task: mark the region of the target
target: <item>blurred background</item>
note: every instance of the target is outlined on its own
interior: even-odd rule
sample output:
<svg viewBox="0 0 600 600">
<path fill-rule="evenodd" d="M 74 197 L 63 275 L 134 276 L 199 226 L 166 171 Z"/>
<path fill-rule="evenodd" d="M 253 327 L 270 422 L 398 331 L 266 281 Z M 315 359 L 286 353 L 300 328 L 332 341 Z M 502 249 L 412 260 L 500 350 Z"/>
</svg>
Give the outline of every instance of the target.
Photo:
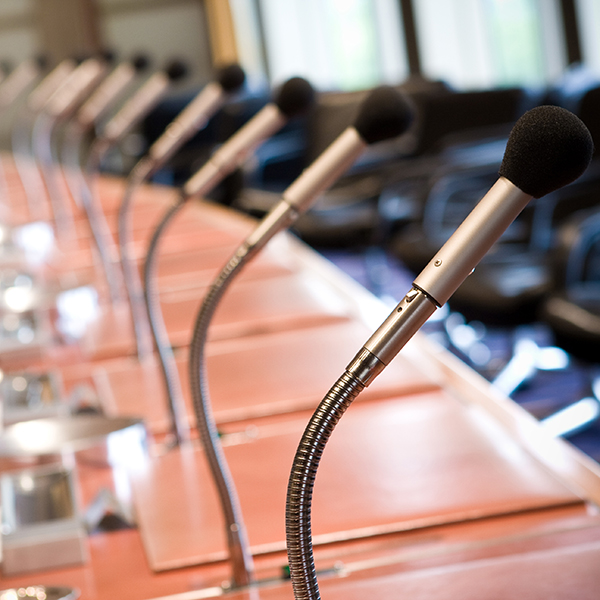
<svg viewBox="0 0 600 600">
<path fill-rule="evenodd" d="M 237 59 L 253 81 L 276 83 L 292 75 L 306 76 L 320 90 L 362 90 L 382 82 L 396 83 L 415 73 L 434 79 L 442 79 L 459 90 L 510 85 L 545 86 L 552 84 L 573 63 L 583 62 L 594 74 L 600 70 L 598 31 L 600 8 L 594 0 L 412 0 L 305 0 L 40 0 L 3 0 L 0 7 L 0 51 L 2 58 L 15 64 L 34 54 L 44 52 L 55 62 L 67 56 L 109 48 L 122 57 L 144 49 L 158 64 L 176 54 L 190 63 L 193 74 L 188 84 L 201 83 L 210 77 L 212 64 Z"/>
<path fill-rule="evenodd" d="M 600 5 L 597 0 L 1 0 L 0 5 L 0 59 L 6 73 L 31 56 L 44 55 L 51 67 L 67 57 L 111 51 L 119 62 L 143 52 L 156 70 L 174 58 L 185 61 L 189 74 L 101 166 L 104 170 L 123 175 L 197 92 L 213 78 L 217 67 L 238 61 L 246 73 L 246 89 L 231 102 L 154 177 L 157 182 L 181 185 L 212 151 L 270 100 L 272 90 L 291 76 L 304 76 L 320 94 L 311 113 L 290 123 L 214 193 L 211 199 L 260 217 L 283 190 L 347 124 L 367 90 L 382 83 L 399 87 L 416 107 L 415 125 L 399 142 L 374 149 L 299 222 L 294 232 L 386 302 L 402 298 L 412 279 L 495 180 L 509 130 L 522 113 L 538 104 L 555 104 L 576 112 L 598 138 L 600 107 Z M 435 320 L 427 325 L 426 331 L 541 420 L 586 398 L 598 402 L 600 361 L 600 260 L 599 173 L 596 159 L 582 180 L 538 202 L 533 202 Z M 564 434 L 596 460 L 600 458 L 600 431 L 597 408 L 575 419 Z M 10 149 L 10 114 L 3 117 L 0 142 Z"/>
</svg>

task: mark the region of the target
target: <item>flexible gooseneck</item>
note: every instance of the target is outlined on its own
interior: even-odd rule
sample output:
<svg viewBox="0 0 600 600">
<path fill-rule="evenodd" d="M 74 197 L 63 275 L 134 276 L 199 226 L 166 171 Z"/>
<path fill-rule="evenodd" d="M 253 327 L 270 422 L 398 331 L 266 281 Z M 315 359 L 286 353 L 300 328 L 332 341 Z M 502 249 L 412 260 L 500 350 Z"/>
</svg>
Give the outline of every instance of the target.
<svg viewBox="0 0 600 600">
<path fill-rule="evenodd" d="M 132 317 L 138 357 L 142 361 L 147 359 L 152 351 L 152 342 L 150 337 L 149 318 L 144 301 L 144 292 L 135 260 L 130 251 L 131 245 L 132 218 L 131 211 L 135 191 L 162 166 L 198 131 L 205 126 L 210 118 L 230 96 L 240 89 L 245 79 L 244 71 L 235 63 L 221 68 L 216 82 L 209 83 L 169 125 L 164 133 L 153 143 L 148 152 L 133 168 L 127 180 L 126 189 L 118 212 L 117 235 L 122 269 Z"/>
<path fill-rule="evenodd" d="M 438 307 L 446 302 L 479 261 L 532 197 L 538 198 L 573 181 L 583 173 L 591 160 L 593 145 L 591 136 L 583 123 L 574 115 L 559 107 L 538 107 L 523 115 L 511 132 L 500 171 L 501 177 L 415 280 L 412 288 L 357 354 L 320 404 L 304 431 L 294 459 L 289 480 L 286 507 L 286 534 L 291 577 L 296 600 L 316 600 L 320 597 L 311 540 L 311 501 L 317 469 L 325 447 L 335 427 L 352 401 L 390 362 Z"/>
<path fill-rule="evenodd" d="M 37 60 L 31 59 L 21 62 L 0 84 L 0 113 L 15 105 L 24 92 L 30 87 L 45 69 L 46 66 L 44 58 L 40 56 Z M 0 192 L 3 198 L 7 199 L 9 194 L 2 156 L 0 156 Z"/>
<path fill-rule="evenodd" d="M 152 340 L 149 321 L 149 316 L 145 304 L 144 289 L 137 266 L 136 258 L 133 254 L 132 225 L 132 206 L 135 192 L 151 174 L 152 168 L 151 162 L 145 158 L 138 162 L 129 175 L 126 184 L 126 188 L 118 211 L 117 234 L 120 257 L 127 295 L 129 302 L 134 330 L 138 359 L 145 362 L 152 353 Z"/>
<path fill-rule="evenodd" d="M 91 133 L 103 115 L 105 115 L 125 93 L 141 72 L 147 68 L 149 62 L 145 56 L 139 55 L 130 60 L 122 62 L 107 76 L 78 110 L 65 129 L 63 147 L 64 174 L 73 198 L 84 210 L 100 259 L 113 302 L 120 299 L 123 285 L 118 267 L 118 258 L 110 230 L 103 213 L 94 201 L 93 180 L 99 169 L 102 156 L 98 151 L 98 147 L 92 142 L 87 161 L 83 151 L 84 141 Z"/>
<path fill-rule="evenodd" d="M 16 116 L 11 133 L 11 143 L 16 169 L 24 189 L 30 213 L 34 219 L 42 218 L 42 201 L 46 192 L 41 174 L 36 163 L 35 157 L 32 147 L 32 128 L 34 119 L 40 112 L 48 100 L 59 87 L 70 75 L 76 67 L 76 62 L 72 59 L 65 59 L 41 80 L 28 95 L 27 99 Z"/>
<path fill-rule="evenodd" d="M 290 568 L 293 572 L 292 582 L 296 599 L 320 598 L 317 576 L 313 553 L 311 523 L 311 510 L 313 489 L 319 464 L 326 445 L 335 427 L 347 409 L 365 387 L 357 378 L 345 372 L 331 388 L 311 418 L 300 441 L 294 461 L 287 493 L 286 514 L 287 549 Z"/>
<path fill-rule="evenodd" d="M 144 273 L 145 301 L 151 329 L 159 356 L 171 420 L 175 443 L 179 444 L 189 440 L 189 428 L 187 424 L 183 395 L 175 359 L 160 307 L 160 301 L 156 281 L 156 260 L 160 240 L 165 229 L 185 204 L 186 199 L 180 195 L 166 212 L 154 231 L 149 245 L 146 259 L 144 265 Z"/>
<path fill-rule="evenodd" d="M 243 246 L 231 259 L 209 289 L 196 320 L 189 353 L 189 374 L 198 430 L 218 493 L 225 522 L 225 529 L 232 568 L 232 576 L 236 587 L 248 585 L 254 580 L 254 571 L 252 557 L 236 489 L 224 455 L 216 425 L 212 415 L 205 373 L 205 350 L 208 327 L 221 298 L 232 281 L 235 273 L 241 269 L 248 259 L 247 248 Z"/>
<path fill-rule="evenodd" d="M 111 117 L 91 145 L 81 176 L 76 180 L 75 195 L 80 201 L 85 212 L 92 236 L 109 288 L 111 299 L 117 301 L 123 299 L 125 286 L 117 247 L 96 193 L 94 180 L 107 153 L 152 109 L 168 90 L 171 84 L 185 76 L 187 69 L 180 61 L 174 60 L 164 70 L 154 73 L 125 103 L 116 114 Z M 107 89 L 98 89 L 98 94 L 91 97 L 90 102 L 81 107 L 78 120 L 74 123 L 72 130 L 75 136 L 80 136 L 119 95 L 131 81 L 136 73 L 145 68 L 147 61 L 139 57 L 125 71 L 120 70 L 112 74 L 118 76 L 115 80 L 109 79 Z M 72 147 L 78 142 L 75 137 Z"/>
<path fill-rule="evenodd" d="M 86 59 L 74 70 L 50 97 L 39 113 L 34 123 L 32 134 L 32 147 L 39 164 L 43 179 L 47 189 L 54 217 L 55 226 L 57 234 L 62 237 L 73 236 L 74 232 L 74 224 L 73 217 L 67 205 L 68 191 L 62 179 L 56 172 L 55 167 L 59 162 L 53 151 L 53 134 L 57 124 L 70 117 L 106 74 L 108 66 L 107 61 L 102 57 Z"/>
<path fill-rule="evenodd" d="M 141 54 L 130 61 L 122 62 L 111 72 L 79 109 L 66 128 L 64 139 L 63 150 L 65 178 L 75 201 L 83 208 L 108 286 L 112 302 L 118 302 L 122 297 L 123 281 L 119 266 L 118 254 L 105 216 L 98 203 L 94 201 L 94 178 L 99 170 L 103 154 L 97 145 L 92 142 L 87 159 L 83 167 L 82 150 L 83 142 L 103 115 L 120 99 L 139 74 L 147 67 L 149 61 Z"/>
</svg>

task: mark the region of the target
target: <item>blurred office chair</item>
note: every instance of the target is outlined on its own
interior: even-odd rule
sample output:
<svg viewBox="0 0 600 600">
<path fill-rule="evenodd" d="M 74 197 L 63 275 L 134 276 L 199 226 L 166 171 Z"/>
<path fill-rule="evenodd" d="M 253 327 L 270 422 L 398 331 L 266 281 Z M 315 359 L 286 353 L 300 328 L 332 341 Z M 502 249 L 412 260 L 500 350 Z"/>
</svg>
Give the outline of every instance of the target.
<svg viewBox="0 0 600 600">
<path fill-rule="evenodd" d="M 503 155 L 507 137 L 514 122 L 528 107 L 529 101 L 524 91 L 519 88 L 497 90 L 432 94 L 417 93 L 413 97 L 417 113 L 413 154 L 399 172 L 421 177 L 422 187 L 413 211 L 413 220 L 397 232 L 391 242 L 391 250 L 413 272 L 420 271 L 470 210 L 487 191 L 497 176 L 497 171 Z"/>
<path fill-rule="evenodd" d="M 519 246 L 500 244 L 495 253 L 487 257 L 464 283 L 453 297 L 450 304 L 453 309 L 463 313 L 470 319 L 479 319 L 488 323 L 506 325 L 531 322 L 535 319 L 541 303 L 555 286 L 554 269 L 555 256 L 550 252 L 555 244 L 560 227 L 576 212 L 598 205 L 600 185 L 600 87 L 593 87 L 584 92 L 578 105 L 579 116 L 589 129 L 595 144 L 595 152 L 591 165 L 579 181 L 535 203 L 523 214 L 530 217 L 529 230 L 529 244 Z"/>
<path fill-rule="evenodd" d="M 554 275 L 558 288 L 550 294 L 540 307 L 540 316 L 552 329 L 556 337 L 557 344 L 575 356 L 590 362 L 600 363 L 600 210 L 596 209 L 577 213 L 560 228 L 557 247 L 554 253 Z"/>
</svg>

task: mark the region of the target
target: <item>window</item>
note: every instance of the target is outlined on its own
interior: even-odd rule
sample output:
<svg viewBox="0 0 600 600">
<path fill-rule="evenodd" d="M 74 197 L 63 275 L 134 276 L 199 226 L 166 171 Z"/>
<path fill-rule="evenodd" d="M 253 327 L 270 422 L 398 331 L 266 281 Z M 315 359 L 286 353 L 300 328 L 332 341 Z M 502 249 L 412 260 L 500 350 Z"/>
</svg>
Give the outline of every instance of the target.
<svg viewBox="0 0 600 600">
<path fill-rule="evenodd" d="M 565 67 L 564 49 L 557 2 L 553 0 L 418 0 L 414 5 L 424 75 L 434 79 L 441 79 L 460 89 L 517 86 L 543 86 L 558 77 Z"/>
<path fill-rule="evenodd" d="M 406 77 L 407 69 L 403 42 L 402 25 L 398 0 L 258 0 L 262 22 L 270 83 L 278 83 L 294 75 L 305 76 L 318 90 L 353 90 L 369 88 L 381 83 L 398 83 Z M 251 73 L 257 69 L 256 42 L 261 36 L 249 32 L 257 29 L 256 18 L 251 14 L 252 0 L 232 0 L 231 4 L 242 65 Z"/>
<path fill-rule="evenodd" d="M 174 3 L 163 2 L 157 3 L 146 3 L 142 0 L 136 2 L 120 0 L 97 0 L 101 13 L 100 25 L 104 42 L 108 47 L 116 51 L 119 58 L 128 59 L 140 52 L 149 52 L 153 69 L 162 69 L 174 59 L 183 60 L 189 69 L 189 74 L 178 87 L 179 91 L 184 86 L 191 88 L 204 83 L 211 78 L 212 71 L 208 41 L 203 33 L 207 31 L 204 12 L 202 5 L 191 0 Z"/>
<path fill-rule="evenodd" d="M 600 77 L 600 2 L 597 0 L 578 0 L 576 2 L 578 23 L 582 48 L 583 60 L 588 69 L 596 75 Z"/>
<path fill-rule="evenodd" d="M 12 68 L 21 61 L 29 58 L 35 55 L 39 47 L 38 33 L 35 28 L 34 5 L 31 0 L 3 0 L 0 4 L 0 55 Z"/>
</svg>

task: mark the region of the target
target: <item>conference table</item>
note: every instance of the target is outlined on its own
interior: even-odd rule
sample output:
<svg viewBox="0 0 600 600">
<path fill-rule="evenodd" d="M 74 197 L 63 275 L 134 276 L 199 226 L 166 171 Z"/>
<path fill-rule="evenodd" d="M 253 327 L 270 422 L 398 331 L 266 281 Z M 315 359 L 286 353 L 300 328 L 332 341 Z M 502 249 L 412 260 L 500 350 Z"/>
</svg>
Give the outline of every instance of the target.
<svg viewBox="0 0 600 600">
<path fill-rule="evenodd" d="M 292 599 L 287 567 L 284 515 L 287 483 L 295 450 L 312 412 L 358 350 L 391 309 L 288 232 L 277 235 L 228 290 L 211 326 L 206 353 L 208 378 L 214 415 L 239 498 L 256 570 L 257 584 L 250 589 L 232 589 L 221 508 L 197 431 L 187 373 L 190 338 L 196 314 L 212 278 L 255 224 L 254 219 L 206 201 L 191 201 L 173 223 L 160 247 L 157 273 L 160 302 L 183 389 L 185 422 L 192 439 L 178 445 L 172 443 L 172 426 L 157 356 L 138 359 L 127 300 L 111 302 L 81 208 L 69 199 L 75 225 L 72 237 L 30 268 L 33 279 L 47 292 L 33 309 L 40 336 L 0 351 L 1 370 L 55 374 L 65 403 L 87 389 L 94 413 L 114 422 L 134 423 L 137 431 L 115 457 L 106 451 L 112 434 L 45 454 L 1 457 L 2 476 L 14 478 L 59 464 L 73 474 L 78 519 L 99 506 L 105 511 L 83 534 L 79 558 L 66 565 L 56 549 L 56 564 L 37 570 L 24 565 L 2 572 L 0 588 L 25 591 L 33 585 L 73 587 L 84 600 L 173 598 Z M 323 598 L 598 599 L 600 587 L 600 466 L 566 442 L 551 436 L 536 420 L 446 350 L 419 332 L 348 410 L 333 433 L 320 465 L 313 500 L 312 536 Z M 178 195 L 175 189 L 146 184 L 135 195 L 132 252 L 140 268 L 153 226 Z M 33 221 L 9 155 L 4 157 L 3 224 L 16 231 Z M 76 290 L 87 290 L 91 308 L 77 332 L 61 330 L 60 301 Z M 112 231 L 125 180 L 102 175 L 95 185 Z"/>
</svg>

